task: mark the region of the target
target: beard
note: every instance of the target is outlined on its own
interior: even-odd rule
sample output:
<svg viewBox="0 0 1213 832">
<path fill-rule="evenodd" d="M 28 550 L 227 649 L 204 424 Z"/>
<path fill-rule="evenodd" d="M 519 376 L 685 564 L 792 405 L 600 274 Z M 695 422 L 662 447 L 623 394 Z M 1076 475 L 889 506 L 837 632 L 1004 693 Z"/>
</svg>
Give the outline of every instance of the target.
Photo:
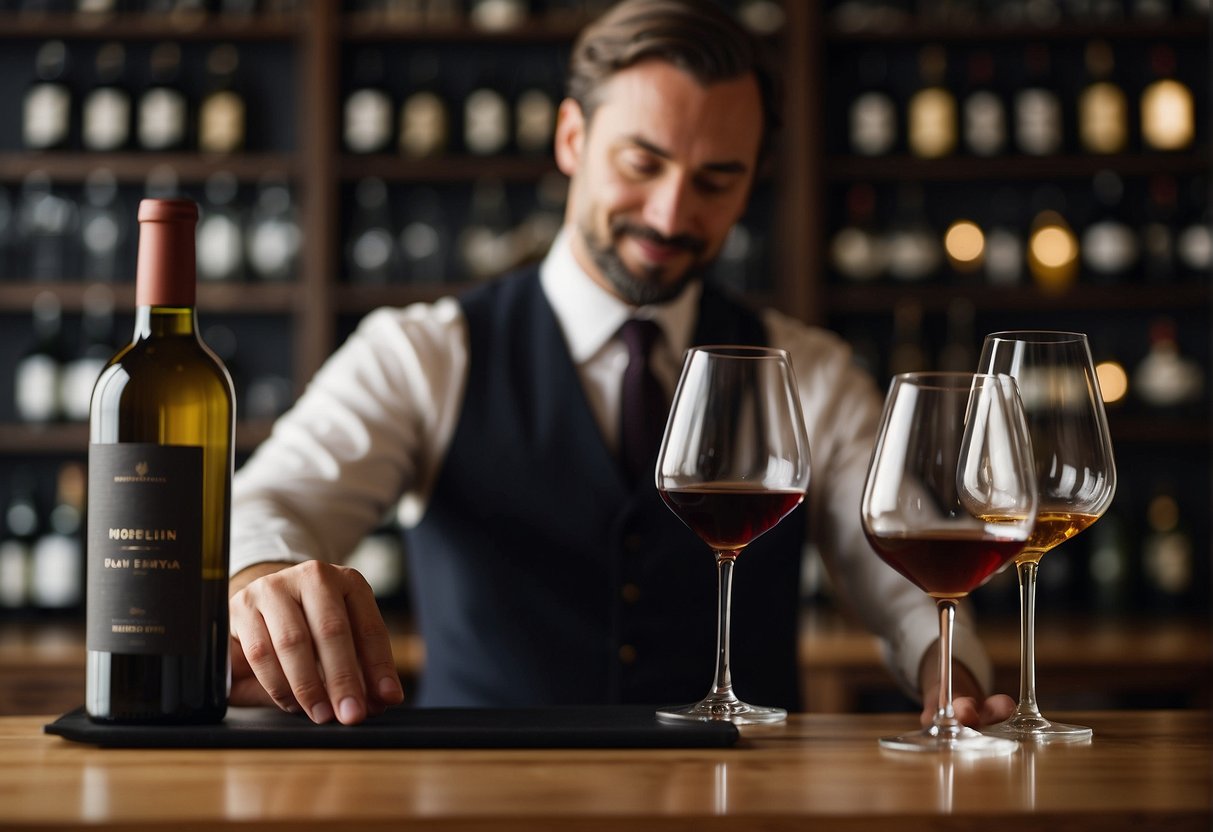
<svg viewBox="0 0 1213 832">
<path fill-rule="evenodd" d="M 586 248 L 593 262 L 618 295 L 630 305 L 639 306 L 664 303 L 677 297 L 690 282 L 703 276 L 711 264 L 711 259 L 701 259 L 708 245 L 702 239 L 689 235 L 667 237 L 648 227 L 635 225 L 623 219 L 611 221 L 609 239 L 604 241 L 597 240 L 588 224 L 582 224 L 580 231 Z M 692 254 L 695 258 L 682 274 L 672 281 L 664 280 L 667 270 L 660 266 L 644 267 L 640 274 L 633 273 L 623 261 L 618 251 L 618 244 L 626 234 L 663 245 L 682 249 Z"/>
</svg>

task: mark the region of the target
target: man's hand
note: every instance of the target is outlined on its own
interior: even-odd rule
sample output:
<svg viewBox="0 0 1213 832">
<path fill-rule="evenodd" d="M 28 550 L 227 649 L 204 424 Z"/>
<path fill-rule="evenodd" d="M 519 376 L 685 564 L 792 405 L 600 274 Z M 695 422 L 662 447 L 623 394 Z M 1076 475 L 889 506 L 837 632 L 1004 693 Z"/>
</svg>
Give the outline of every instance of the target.
<svg viewBox="0 0 1213 832">
<path fill-rule="evenodd" d="M 233 705 L 275 705 L 290 712 L 304 711 L 316 724 L 338 719 L 342 724 L 353 724 L 404 700 L 392 653 L 388 633 L 368 583 L 356 570 L 315 560 L 297 564 L 261 564 L 242 571 L 232 578 L 230 604 L 231 623 L 232 687 L 230 700 Z"/>
<path fill-rule="evenodd" d="M 1012 698 L 1004 694 L 995 694 L 985 698 L 979 684 L 964 665 L 954 661 L 952 674 L 953 696 L 953 705 L 956 717 L 963 724 L 974 728 L 1000 722 L 1010 717 L 1015 710 L 1016 704 Z M 939 669 L 939 646 L 937 641 L 925 654 L 920 665 L 920 687 L 923 697 L 923 710 L 919 720 L 924 727 L 931 725 L 939 708 L 938 700 L 940 688 Z"/>
</svg>

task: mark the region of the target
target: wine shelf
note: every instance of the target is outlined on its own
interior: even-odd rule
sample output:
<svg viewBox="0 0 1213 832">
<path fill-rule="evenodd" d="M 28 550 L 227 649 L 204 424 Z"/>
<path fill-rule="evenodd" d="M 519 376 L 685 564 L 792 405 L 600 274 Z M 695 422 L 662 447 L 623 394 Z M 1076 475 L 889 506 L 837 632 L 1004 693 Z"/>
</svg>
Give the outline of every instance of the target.
<svg viewBox="0 0 1213 832">
<path fill-rule="evenodd" d="M 12 455 L 86 455 L 89 443 L 89 426 L 82 423 L 35 425 L 19 423 L 0 423 L 0 453 Z M 237 422 L 235 434 L 236 452 L 242 454 L 249 453 L 270 434 L 273 422 L 267 421 Z"/>
<path fill-rule="evenodd" d="M 304 29 L 306 23 L 297 16 L 252 16 L 245 20 L 208 17 L 204 15 L 152 15 L 135 13 L 95 14 L 97 15 L 48 12 L 44 13 L 0 11 L 0 39 L 42 39 L 57 38 L 77 40 L 187 40 L 202 41 L 221 40 L 254 42 L 287 40 L 297 37 Z"/>
<path fill-rule="evenodd" d="M 34 172 L 43 172 L 56 181 L 82 182 L 90 173 L 103 168 L 109 170 L 120 183 L 143 183 L 151 170 L 160 167 L 172 169 L 179 181 L 192 184 L 201 183 L 218 171 L 229 172 L 242 182 L 254 182 L 271 172 L 291 178 L 298 176 L 298 157 L 288 153 L 245 153 L 229 155 L 206 155 L 186 153 L 85 153 L 63 152 L 25 152 L 21 153 L 0 153 L 0 181 L 17 181 Z"/>
<path fill-rule="evenodd" d="M 833 22 L 826 22 L 825 33 L 828 40 L 844 44 L 911 44 L 925 41 L 968 44 L 980 42 L 1063 42 L 1097 39 L 1125 41 L 1197 41 L 1209 38 L 1209 19 L 1197 16 L 1187 16 L 1164 22 L 1124 20 L 1099 23 L 1062 23 L 1051 25 L 979 23 L 971 24 L 923 22 L 912 20 L 894 28 L 851 31 Z"/>
<path fill-rule="evenodd" d="M 977 284 L 978 278 L 974 278 L 974 285 L 927 283 L 918 284 L 838 285 L 825 288 L 825 296 L 831 312 L 842 314 L 887 314 L 898 301 L 916 302 L 927 312 L 943 312 L 953 300 L 965 300 L 981 311 L 1006 311 L 1043 310 L 1061 306 L 1096 311 L 1131 310 L 1162 310 L 1208 306 L 1213 300 L 1213 289 L 1207 284 L 1139 285 L 1094 286 L 1080 282 L 1063 294 L 1051 294 L 1031 286 L 1003 288 Z"/>
<path fill-rule="evenodd" d="M 298 288 L 291 283 L 269 284 L 238 283 L 217 284 L 204 282 L 198 285 L 198 304 L 209 313 L 240 314 L 284 314 L 292 311 L 299 299 Z M 57 296 L 64 312 L 78 313 L 84 308 L 85 296 L 92 285 L 79 282 L 39 283 L 0 283 L 0 312 L 28 314 L 38 294 L 49 291 Z M 120 310 L 134 309 L 135 300 L 134 284 L 112 284 L 115 307 Z"/>
<path fill-rule="evenodd" d="M 479 28 L 465 21 L 431 25 L 394 21 L 377 14 L 356 12 L 345 16 L 342 23 L 342 37 L 348 41 L 358 43 L 454 43 L 465 44 L 488 43 L 547 44 L 558 45 L 571 42 L 584 24 L 586 18 L 574 17 L 555 19 L 539 18 L 528 20 L 523 27 L 496 30 Z"/>
<path fill-rule="evenodd" d="M 1088 178 L 1103 170 L 1111 170 L 1125 177 L 1196 173 L 1208 170 L 1213 154 L 1211 148 L 1202 148 L 1194 151 L 1174 154 L 1166 153 L 1119 154 L 1103 156 L 1085 155 L 1039 157 L 1015 155 L 994 158 L 956 157 L 929 160 L 906 155 L 895 155 L 880 157 L 832 156 L 825 160 L 823 172 L 826 179 L 835 182 L 862 181 L 961 181 Z"/>
<path fill-rule="evenodd" d="M 513 157 L 503 156 L 481 157 L 460 155 L 414 160 L 386 154 L 362 156 L 344 156 L 339 163 L 341 180 L 352 181 L 368 177 L 377 177 L 391 183 L 464 183 L 481 178 L 494 178 L 509 182 L 532 182 L 546 174 L 557 170 L 551 156 L 531 157 Z"/>
</svg>

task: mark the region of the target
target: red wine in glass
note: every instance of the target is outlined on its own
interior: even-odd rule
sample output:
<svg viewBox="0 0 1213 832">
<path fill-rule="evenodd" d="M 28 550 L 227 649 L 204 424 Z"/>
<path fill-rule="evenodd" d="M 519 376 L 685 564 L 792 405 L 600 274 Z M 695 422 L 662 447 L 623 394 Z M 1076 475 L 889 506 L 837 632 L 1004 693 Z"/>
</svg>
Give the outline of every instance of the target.
<svg viewBox="0 0 1213 832">
<path fill-rule="evenodd" d="M 867 532 L 868 541 L 884 560 L 926 593 L 935 598 L 961 598 L 977 588 L 1008 563 L 1023 549 L 1024 541 L 992 536 L 977 530 L 961 530 L 957 529 L 932 532 L 877 535 Z"/>
<path fill-rule="evenodd" d="M 768 489 L 740 483 L 721 482 L 680 488 L 658 489 L 661 496 L 673 513 L 715 551 L 736 553 L 777 524 L 804 499 L 804 491 L 793 489 Z"/>
</svg>

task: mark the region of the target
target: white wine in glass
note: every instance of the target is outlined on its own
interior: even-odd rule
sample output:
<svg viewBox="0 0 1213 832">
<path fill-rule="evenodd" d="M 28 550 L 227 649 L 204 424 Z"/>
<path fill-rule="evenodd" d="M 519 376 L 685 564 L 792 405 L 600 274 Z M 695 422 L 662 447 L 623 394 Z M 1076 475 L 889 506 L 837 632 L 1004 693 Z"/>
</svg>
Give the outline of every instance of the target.
<svg viewBox="0 0 1213 832">
<path fill-rule="evenodd" d="M 1083 741 L 1092 737 L 1091 728 L 1050 721 L 1042 715 L 1037 703 L 1035 671 L 1035 605 L 1037 572 L 1043 555 L 1093 524 L 1109 507 L 1116 490 L 1116 471 L 1103 403 L 1086 336 L 1080 333 L 1045 331 L 1007 331 L 986 336 L 978 368 L 983 372 L 1014 376 L 1020 388 L 1035 457 L 1035 467 L 1040 497 L 1035 530 L 1016 561 L 1021 603 L 1021 675 L 1019 701 L 1015 713 L 1002 723 L 984 729 L 987 734 L 1037 742 Z"/>
</svg>

